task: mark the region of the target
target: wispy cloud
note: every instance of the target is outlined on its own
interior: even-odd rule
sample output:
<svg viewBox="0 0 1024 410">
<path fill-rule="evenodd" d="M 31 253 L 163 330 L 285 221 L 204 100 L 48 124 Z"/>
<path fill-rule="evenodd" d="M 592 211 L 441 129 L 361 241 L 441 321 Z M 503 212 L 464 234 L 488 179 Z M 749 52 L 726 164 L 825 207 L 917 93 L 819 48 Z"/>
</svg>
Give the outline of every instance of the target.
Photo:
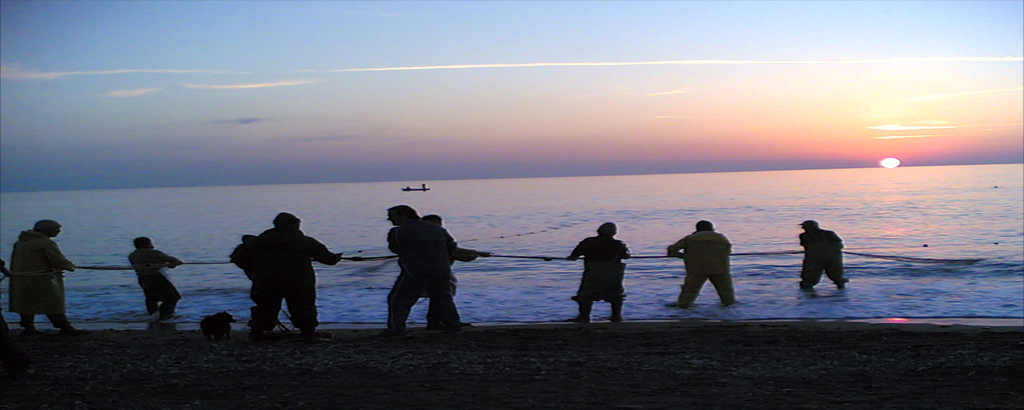
<svg viewBox="0 0 1024 410">
<path fill-rule="evenodd" d="M 109 75 L 139 73 L 182 74 L 209 73 L 222 73 L 222 71 L 210 70 L 185 70 L 163 69 L 127 69 L 94 71 L 45 72 L 32 69 L 24 69 L 16 66 L 6 65 L 0 65 L 0 78 L 16 80 L 52 80 L 68 76 L 93 75 Z"/>
<path fill-rule="evenodd" d="M 897 136 L 899 135 L 891 136 L 887 136 L 875 137 L 872 139 L 898 139 L 915 138 L 919 138 L 940 137 L 944 135 L 931 134 L 929 135 L 911 135 Z"/>
<path fill-rule="evenodd" d="M 276 87 L 302 85 L 319 82 L 315 80 L 290 80 L 286 81 L 283 81 L 267 83 L 243 84 L 227 85 L 211 85 L 187 83 L 183 84 L 186 88 L 216 89 L 240 89 L 259 88 Z"/>
<path fill-rule="evenodd" d="M 910 102 L 921 102 L 940 101 L 953 99 L 970 98 L 985 97 L 983 96 L 1024 92 L 1024 87 L 1018 87 L 1016 88 L 976 91 L 969 92 L 949 93 L 925 95 L 905 98 L 905 101 Z"/>
<path fill-rule="evenodd" d="M 588 62 L 566 63 L 530 63 L 508 64 L 479 64 L 393 67 L 341 69 L 326 71 L 331 72 L 395 71 L 412 70 L 435 70 L 452 69 L 550 67 L 601 66 L 630 66 L 653 65 L 781 65 L 785 64 L 800 65 L 828 65 L 873 64 L 958 62 L 1015 62 L 1024 61 L 1024 56 L 1020 57 L 930 57 L 908 58 L 872 59 L 840 60 L 670 60 L 627 62 Z"/>
<path fill-rule="evenodd" d="M 221 120 L 213 121 L 212 124 L 218 124 L 239 125 L 243 125 L 250 124 L 258 122 L 266 121 L 265 119 L 255 118 L 244 118 L 240 119 Z"/>
<path fill-rule="evenodd" d="M 120 90 L 111 91 L 104 95 L 108 97 L 123 98 L 137 97 L 136 96 L 152 93 L 163 91 L 163 88 L 144 88 L 142 89 Z"/>
<path fill-rule="evenodd" d="M 655 96 L 671 95 L 680 94 L 685 94 L 692 93 L 693 91 L 689 89 L 675 89 L 677 90 L 673 90 L 665 92 L 653 93 L 647 94 L 648 97 Z"/>
<path fill-rule="evenodd" d="M 910 125 L 888 124 L 890 125 L 885 125 L 869 127 L 867 128 L 871 129 L 889 131 L 899 131 L 916 130 L 939 129 L 943 129 L 960 128 L 957 126 L 931 125 Z"/>
</svg>

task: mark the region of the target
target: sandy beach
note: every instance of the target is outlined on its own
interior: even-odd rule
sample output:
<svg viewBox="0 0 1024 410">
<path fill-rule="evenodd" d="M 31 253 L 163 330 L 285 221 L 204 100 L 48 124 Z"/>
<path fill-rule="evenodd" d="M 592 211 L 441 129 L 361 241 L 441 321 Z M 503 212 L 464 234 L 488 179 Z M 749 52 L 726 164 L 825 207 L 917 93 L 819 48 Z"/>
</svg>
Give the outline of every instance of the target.
<svg viewBox="0 0 1024 410">
<path fill-rule="evenodd" d="M 982 326 L 801 321 L 785 322 L 712 322 L 691 321 L 494 326 L 476 326 L 452 335 L 412 328 L 412 338 L 392 340 L 371 339 L 380 329 L 328 329 L 334 338 L 323 344 L 305 344 L 286 337 L 255 343 L 247 342 L 244 331 L 234 331 L 232 339 L 209 343 L 198 330 L 98 330 L 87 336 L 44 335 L 15 337 L 35 359 L 34 372 L 15 380 L 5 373 L 0 388 L 0 409 L 480 409 L 668 409 L 693 408 L 900 409 L 1019 409 L 1024 399 L 1024 334 L 1019 326 Z"/>
</svg>

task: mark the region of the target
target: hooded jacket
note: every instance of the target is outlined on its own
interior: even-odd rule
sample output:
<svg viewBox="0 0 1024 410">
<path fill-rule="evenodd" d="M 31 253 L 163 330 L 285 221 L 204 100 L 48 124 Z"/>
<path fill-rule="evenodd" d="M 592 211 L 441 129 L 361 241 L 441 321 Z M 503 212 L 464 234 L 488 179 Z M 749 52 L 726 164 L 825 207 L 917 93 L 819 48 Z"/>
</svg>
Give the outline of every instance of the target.
<svg viewBox="0 0 1024 410">
<path fill-rule="evenodd" d="M 65 314 L 65 291 L 62 273 L 41 274 L 41 272 L 62 270 L 75 271 L 75 265 L 63 255 L 58 246 L 49 236 L 34 230 L 22 231 L 13 247 L 10 264 L 11 276 L 9 310 L 21 314 Z M 24 276 L 17 274 L 30 274 Z"/>
<path fill-rule="evenodd" d="M 713 275 L 720 274 L 729 274 L 730 269 L 729 260 L 731 252 L 731 243 L 724 235 L 711 230 L 705 230 L 696 232 L 683 238 L 674 244 L 668 247 L 668 256 L 678 256 L 683 258 L 687 274 Z M 681 255 L 680 250 L 684 251 Z"/>
</svg>

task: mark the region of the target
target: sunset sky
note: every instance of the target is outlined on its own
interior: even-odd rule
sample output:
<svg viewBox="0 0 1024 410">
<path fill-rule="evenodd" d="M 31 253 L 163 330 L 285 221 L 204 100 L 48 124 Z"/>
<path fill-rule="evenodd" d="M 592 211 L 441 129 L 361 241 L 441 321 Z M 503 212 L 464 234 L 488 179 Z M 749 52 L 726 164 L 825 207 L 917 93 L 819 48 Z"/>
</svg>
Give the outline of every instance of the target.
<svg viewBox="0 0 1024 410">
<path fill-rule="evenodd" d="M 256 2 L 83 2 L 0 2 L 0 104 L 0 191 L 372 181 L 425 181 L 451 179 L 871 167 L 887 156 L 899 158 L 905 166 L 1024 162 L 1024 2 L 1019 1 L 573 2 Z"/>
</svg>

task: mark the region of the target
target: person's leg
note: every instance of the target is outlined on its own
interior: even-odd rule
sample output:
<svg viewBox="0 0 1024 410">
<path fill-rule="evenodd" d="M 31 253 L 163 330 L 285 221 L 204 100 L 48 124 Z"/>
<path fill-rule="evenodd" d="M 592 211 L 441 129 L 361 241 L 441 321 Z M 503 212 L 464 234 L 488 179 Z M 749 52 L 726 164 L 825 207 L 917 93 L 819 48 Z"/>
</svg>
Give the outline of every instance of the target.
<svg viewBox="0 0 1024 410">
<path fill-rule="evenodd" d="M 845 284 L 849 280 L 844 277 L 842 258 L 837 258 L 828 261 L 825 265 L 824 269 L 827 276 L 837 287 L 839 289 L 845 289 Z"/>
<path fill-rule="evenodd" d="M 824 268 L 820 262 L 806 258 L 803 261 L 801 272 L 801 281 L 799 285 L 801 289 L 811 289 L 820 282 L 821 275 Z"/>
<path fill-rule="evenodd" d="M 415 304 L 426 289 L 423 279 L 406 275 L 400 275 L 393 289 L 388 302 L 388 308 L 389 314 L 387 327 L 389 333 L 396 334 L 404 334 L 406 331 L 406 322 L 411 309 Z"/>
<path fill-rule="evenodd" d="M 569 320 L 569 321 L 581 323 L 589 323 L 592 309 L 593 301 L 591 298 L 577 295 L 571 298 L 578 303 L 578 309 L 579 313 L 576 317 Z"/>
<path fill-rule="evenodd" d="M 250 339 L 257 339 L 261 338 L 263 332 L 273 330 L 278 321 L 277 319 L 281 306 L 283 296 L 279 291 L 278 285 L 271 283 L 254 282 L 250 294 L 251 298 L 255 304 L 251 309 L 251 318 L 248 325 L 251 327 Z"/>
<path fill-rule="evenodd" d="M 461 323 L 457 308 L 454 302 L 451 281 L 449 277 L 433 277 L 427 279 L 426 288 L 430 302 L 436 306 L 435 312 L 437 320 L 442 323 L 446 331 L 451 332 L 456 332 L 461 330 Z"/>
<path fill-rule="evenodd" d="M 32 330 L 36 330 L 35 325 L 35 315 L 31 314 L 20 314 L 19 326 L 26 330 L 30 329 Z"/>
<path fill-rule="evenodd" d="M 734 290 L 732 282 L 731 275 L 727 273 L 724 274 L 712 275 L 708 277 L 715 288 L 720 300 L 722 306 L 728 306 L 736 303 Z"/>
<path fill-rule="evenodd" d="M 319 323 L 316 305 L 316 299 L 315 280 L 307 280 L 302 283 L 298 283 L 289 289 L 285 299 L 291 316 L 291 320 L 293 325 L 301 330 L 302 334 L 314 334 Z"/>
<path fill-rule="evenodd" d="M 620 298 L 609 300 L 609 302 L 611 305 L 611 322 L 622 322 L 622 313 L 623 299 L 621 296 Z"/>
<path fill-rule="evenodd" d="M 701 289 L 707 280 L 707 276 L 688 273 L 684 280 L 678 300 L 678 307 L 686 308 L 692 306 L 698 296 Z"/>
</svg>

